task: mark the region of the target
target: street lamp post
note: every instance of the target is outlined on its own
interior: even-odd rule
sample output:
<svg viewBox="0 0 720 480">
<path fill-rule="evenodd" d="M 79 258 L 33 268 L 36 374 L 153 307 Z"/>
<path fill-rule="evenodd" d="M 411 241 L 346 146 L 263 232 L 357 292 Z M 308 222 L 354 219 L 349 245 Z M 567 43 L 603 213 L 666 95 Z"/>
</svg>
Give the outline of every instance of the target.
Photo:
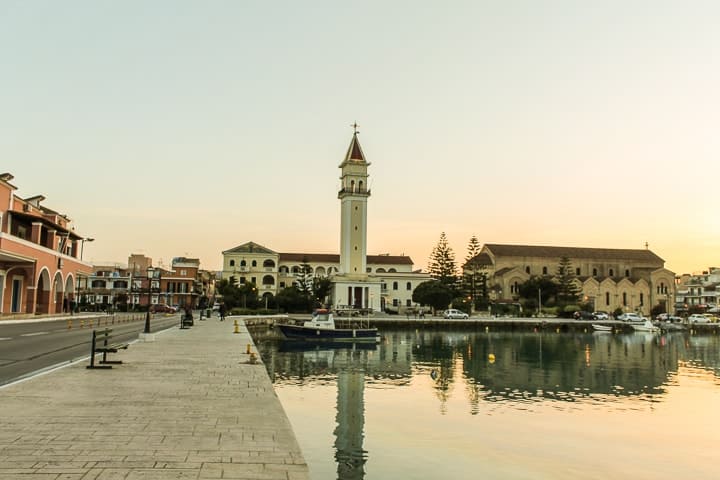
<svg viewBox="0 0 720 480">
<path fill-rule="evenodd" d="M 148 303 L 145 322 L 144 331 L 143 333 L 148 334 L 150 333 L 151 302 L 152 294 L 152 285 L 154 274 L 154 268 L 151 266 L 147 268 L 148 290 Z"/>
<path fill-rule="evenodd" d="M 81 246 L 80 259 L 82 262 L 83 256 L 84 244 L 87 240 L 87 242 L 92 242 L 96 239 L 92 238 L 88 238 L 90 237 L 81 239 Z"/>
</svg>

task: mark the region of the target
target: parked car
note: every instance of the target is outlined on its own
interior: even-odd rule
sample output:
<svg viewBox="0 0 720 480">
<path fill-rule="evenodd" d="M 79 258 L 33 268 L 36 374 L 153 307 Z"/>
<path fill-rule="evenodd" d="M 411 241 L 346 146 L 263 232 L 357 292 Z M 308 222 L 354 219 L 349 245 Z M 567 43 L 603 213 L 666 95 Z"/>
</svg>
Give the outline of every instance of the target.
<svg viewBox="0 0 720 480">
<path fill-rule="evenodd" d="M 573 318 L 577 320 L 593 320 L 594 318 L 593 314 L 591 312 L 583 311 L 577 311 L 573 313 Z"/>
<path fill-rule="evenodd" d="M 176 313 L 177 310 L 173 306 L 162 304 L 157 304 L 150 307 L 150 311 L 153 313 Z"/>
<path fill-rule="evenodd" d="M 688 318 L 689 323 L 709 323 L 711 320 L 707 317 L 701 314 L 691 314 Z"/>
<path fill-rule="evenodd" d="M 645 318 L 638 314 L 633 312 L 628 312 L 621 314 L 617 319 L 621 321 L 628 322 L 636 322 L 641 323 L 645 321 Z"/>
<path fill-rule="evenodd" d="M 446 319 L 465 319 L 469 318 L 468 314 L 462 311 L 455 309 L 448 309 L 443 313 L 443 317 Z"/>
<path fill-rule="evenodd" d="M 593 319 L 596 320 L 609 320 L 609 316 L 608 313 L 600 311 L 595 311 L 597 312 L 593 312 Z"/>
</svg>

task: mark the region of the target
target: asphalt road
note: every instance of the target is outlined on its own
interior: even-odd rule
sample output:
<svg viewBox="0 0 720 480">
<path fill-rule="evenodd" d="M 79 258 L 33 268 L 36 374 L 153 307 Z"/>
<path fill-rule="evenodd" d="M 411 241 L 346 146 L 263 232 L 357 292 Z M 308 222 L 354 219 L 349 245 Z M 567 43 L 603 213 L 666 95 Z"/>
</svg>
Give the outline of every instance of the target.
<svg viewBox="0 0 720 480">
<path fill-rule="evenodd" d="M 114 325 L 111 316 L 94 317 L 90 327 L 90 318 L 83 318 L 83 327 L 80 326 L 81 317 L 67 317 L 61 320 L 17 322 L 18 323 L 0 322 L 0 386 L 64 364 L 89 358 L 92 332 L 93 328 L 102 329 L 111 327 L 115 341 L 124 342 L 136 340 L 140 332 L 144 331 L 145 321 L 144 314 L 131 316 L 116 315 Z M 150 323 L 151 333 L 178 326 L 180 321 L 180 315 L 153 315 Z M 70 329 L 68 320 L 73 321 Z"/>
</svg>

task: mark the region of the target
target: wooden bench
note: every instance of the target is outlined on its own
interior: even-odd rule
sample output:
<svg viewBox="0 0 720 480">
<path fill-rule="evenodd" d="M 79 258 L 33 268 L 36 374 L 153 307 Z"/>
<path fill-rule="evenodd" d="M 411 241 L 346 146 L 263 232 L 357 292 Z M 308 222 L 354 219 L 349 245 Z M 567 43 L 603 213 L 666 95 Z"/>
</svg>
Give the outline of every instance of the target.
<svg viewBox="0 0 720 480">
<path fill-rule="evenodd" d="M 110 343 L 112 330 L 107 328 L 103 330 L 92 330 L 91 352 L 90 363 L 86 368 L 90 369 L 99 368 L 107 369 L 112 368 L 112 364 L 122 364 L 122 361 L 113 361 L 107 360 L 107 353 L 115 353 L 121 349 L 127 349 L 129 345 L 128 343 Z M 102 353 L 102 359 L 99 366 L 95 364 L 95 355 L 98 353 Z"/>
</svg>

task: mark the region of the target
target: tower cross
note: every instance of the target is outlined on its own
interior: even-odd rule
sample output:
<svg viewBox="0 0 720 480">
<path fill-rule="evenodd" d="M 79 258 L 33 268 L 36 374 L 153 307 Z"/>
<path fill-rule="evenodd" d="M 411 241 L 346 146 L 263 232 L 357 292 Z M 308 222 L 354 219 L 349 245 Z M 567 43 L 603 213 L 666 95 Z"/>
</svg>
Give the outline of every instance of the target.
<svg viewBox="0 0 720 480">
<path fill-rule="evenodd" d="M 353 122 L 355 123 L 351 124 L 351 128 L 352 126 L 354 130 L 354 134 L 358 134 L 359 133 L 358 129 L 359 125 L 358 126 L 357 122 Z"/>
</svg>

